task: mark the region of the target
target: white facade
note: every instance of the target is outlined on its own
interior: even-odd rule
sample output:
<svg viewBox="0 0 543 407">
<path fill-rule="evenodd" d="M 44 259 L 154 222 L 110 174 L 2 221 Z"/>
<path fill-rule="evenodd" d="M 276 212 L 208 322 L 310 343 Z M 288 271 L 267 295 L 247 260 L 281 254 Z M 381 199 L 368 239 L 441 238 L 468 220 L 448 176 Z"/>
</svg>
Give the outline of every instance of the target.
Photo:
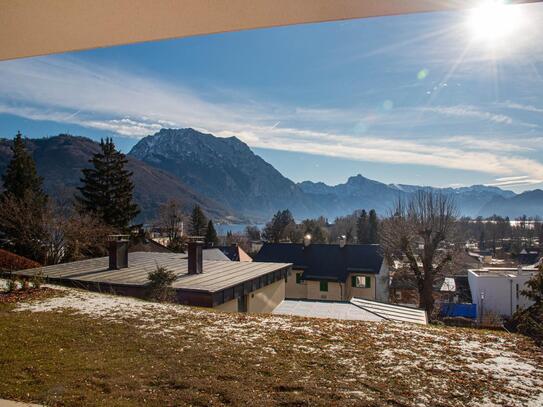
<svg viewBox="0 0 543 407">
<path fill-rule="evenodd" d="M 477 317 L 481 318 L 481 311 L 485 314 L 490 313 L 494 313 L 500 316 L 510 316 L 517 310 L 521 308 L 526 308 L 533 304 L 531 300 L 521 294 L 521 292 L 525 287 L 526 282 L 532 278 L 536 271 L 533 269 L 524 270 L 512 268 L 486 268 L 482 269 L 469 270 L 468 275 L 468 279 L 473 303 L 477 304 Z"/>
</svg>

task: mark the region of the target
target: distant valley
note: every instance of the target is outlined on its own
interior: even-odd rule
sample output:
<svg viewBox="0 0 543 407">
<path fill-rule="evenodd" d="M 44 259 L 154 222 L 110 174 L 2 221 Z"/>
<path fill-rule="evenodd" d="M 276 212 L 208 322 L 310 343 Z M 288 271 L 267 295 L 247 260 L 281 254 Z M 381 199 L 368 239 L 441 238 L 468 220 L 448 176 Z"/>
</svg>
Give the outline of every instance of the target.
<svg viewBox="0 0 543 407">
<path fill-rule="evenodd" d="M 386 215 L 397 198 L 406 198 L 420 189 L 430 189 L 454 196 L 461 214 L 472 217 L 498 215 L 511 217 L 543 215 L 543 190 L 535 190 L 518 194 L 498 188 L 480 185 L 458 188 L 437 188 L 409 185 L 386 184 L 357 175 L 349 178 L 345 183 L 333 186 L 309 181 L 294 183 L 257 155 L 244 143 L 235 137 L 221 138 L 191 129 L 163 129 L 157 133 L 143 138 L 132 149 L 128 155 L 130 170 L 134 173 L 135 199 L 143 210 L 138 221 L 147 222 L 153 219 L 159 206 L 171 198 L 179 200 L 187 211 L 197 202 L 213 218 L 227 222 L 262 222 L 268 220 L 277 210 L 289 208 L 297 219 L 323 215 L 331 220 L 361 208 L 375 208 L 379 214 Z M 53 137 L 27 140 L 48 194 L 60 199 L 69 199 L 79 184 L 80 170 L 89 165 L 88 160 L 99 148 L 98 143 L 83 137 L 61 135 Z M 10 160 L 10 140 L 0 139 L 0 174 Z"/>
</svg>

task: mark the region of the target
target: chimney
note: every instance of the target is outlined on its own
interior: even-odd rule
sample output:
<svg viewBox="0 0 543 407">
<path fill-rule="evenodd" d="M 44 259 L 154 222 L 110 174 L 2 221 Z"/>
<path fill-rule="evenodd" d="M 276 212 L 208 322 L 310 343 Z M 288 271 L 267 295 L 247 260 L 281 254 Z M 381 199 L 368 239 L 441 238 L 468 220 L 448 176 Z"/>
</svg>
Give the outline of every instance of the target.
<svg viewBox="0 0 543 407">
<path fill-rule="evenodd" d="M 202 252 L 203 244 L 202 242 L 188 242 L 188 274 L 198 274 L 202 273 L 203 269 L 203 256 Z"/>
<path fill-rule="evenodd" d="M 303 239 L 303 243 L 305 247 L 309 246 L 311 243 L 311 238 L 312 238 L 310 234 L 306 234 Z"/>
<path fill-rule="evenodd" d="M 109 265 L 109 270 L 116 270 L 128 267 L 128 257 L 129 235 L 109 235 L 108 238 Z"/>
<path fill-rule="evenodd" d="M 346 247 L 345 246 L 347 242 L 347 239 L 345 235 L 341 235 L 338 240 L 339 240 L 339 244 L 340 248 Z"/>
</svg>

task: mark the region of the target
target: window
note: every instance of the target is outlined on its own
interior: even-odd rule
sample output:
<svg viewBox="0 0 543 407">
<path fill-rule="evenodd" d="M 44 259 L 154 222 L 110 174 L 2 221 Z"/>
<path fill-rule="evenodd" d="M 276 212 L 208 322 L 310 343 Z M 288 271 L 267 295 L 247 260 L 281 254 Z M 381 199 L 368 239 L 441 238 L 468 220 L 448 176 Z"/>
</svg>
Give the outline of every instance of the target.
<svg viewBox="0 0 543 407">
<path fill-rule="evenodd" d="M 365 276 L 352 276 L 351 279 L 351 283 L 352 287 L 359 288 L 371 288 L 371 277 Z"/>
<path fill-rule="evenodd" d="M 296 284 L 301 284 L 301 281 L 302 273 L 296 273 Z"/>
<path fill-rule="evenodd" d="M 320 281 L 320 291 L 325 292 L 329 291 L 328 290 L 328 282 L 326 281 Z"/>
</svg>

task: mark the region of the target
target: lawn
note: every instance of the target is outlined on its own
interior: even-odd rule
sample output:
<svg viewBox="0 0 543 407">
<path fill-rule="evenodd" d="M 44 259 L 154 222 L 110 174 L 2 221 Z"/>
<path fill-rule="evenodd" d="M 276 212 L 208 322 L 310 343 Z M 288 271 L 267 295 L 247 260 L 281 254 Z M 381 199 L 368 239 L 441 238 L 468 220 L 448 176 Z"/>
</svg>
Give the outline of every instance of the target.
<svg viewBox="0 0 543 407">
<path fill-rule="evenodd" d="M 0 303 L 0 398 L 39 402 L 49 405 L 87 406 L 180 405 L 378 405 L 434 405 L 453 406 L 493 402 L 508 405 L 541 405 L 543 401 L 543 352 L 527 338 L 511 334 L 446 327 L 430 327 L 390 323 L 368 323 L 258 315 L 228 314 L 174 305 L 166 305 L 70 289 L 63 289 L 46 295 L 21 298 L 18 303 Z"/>
</svg>

